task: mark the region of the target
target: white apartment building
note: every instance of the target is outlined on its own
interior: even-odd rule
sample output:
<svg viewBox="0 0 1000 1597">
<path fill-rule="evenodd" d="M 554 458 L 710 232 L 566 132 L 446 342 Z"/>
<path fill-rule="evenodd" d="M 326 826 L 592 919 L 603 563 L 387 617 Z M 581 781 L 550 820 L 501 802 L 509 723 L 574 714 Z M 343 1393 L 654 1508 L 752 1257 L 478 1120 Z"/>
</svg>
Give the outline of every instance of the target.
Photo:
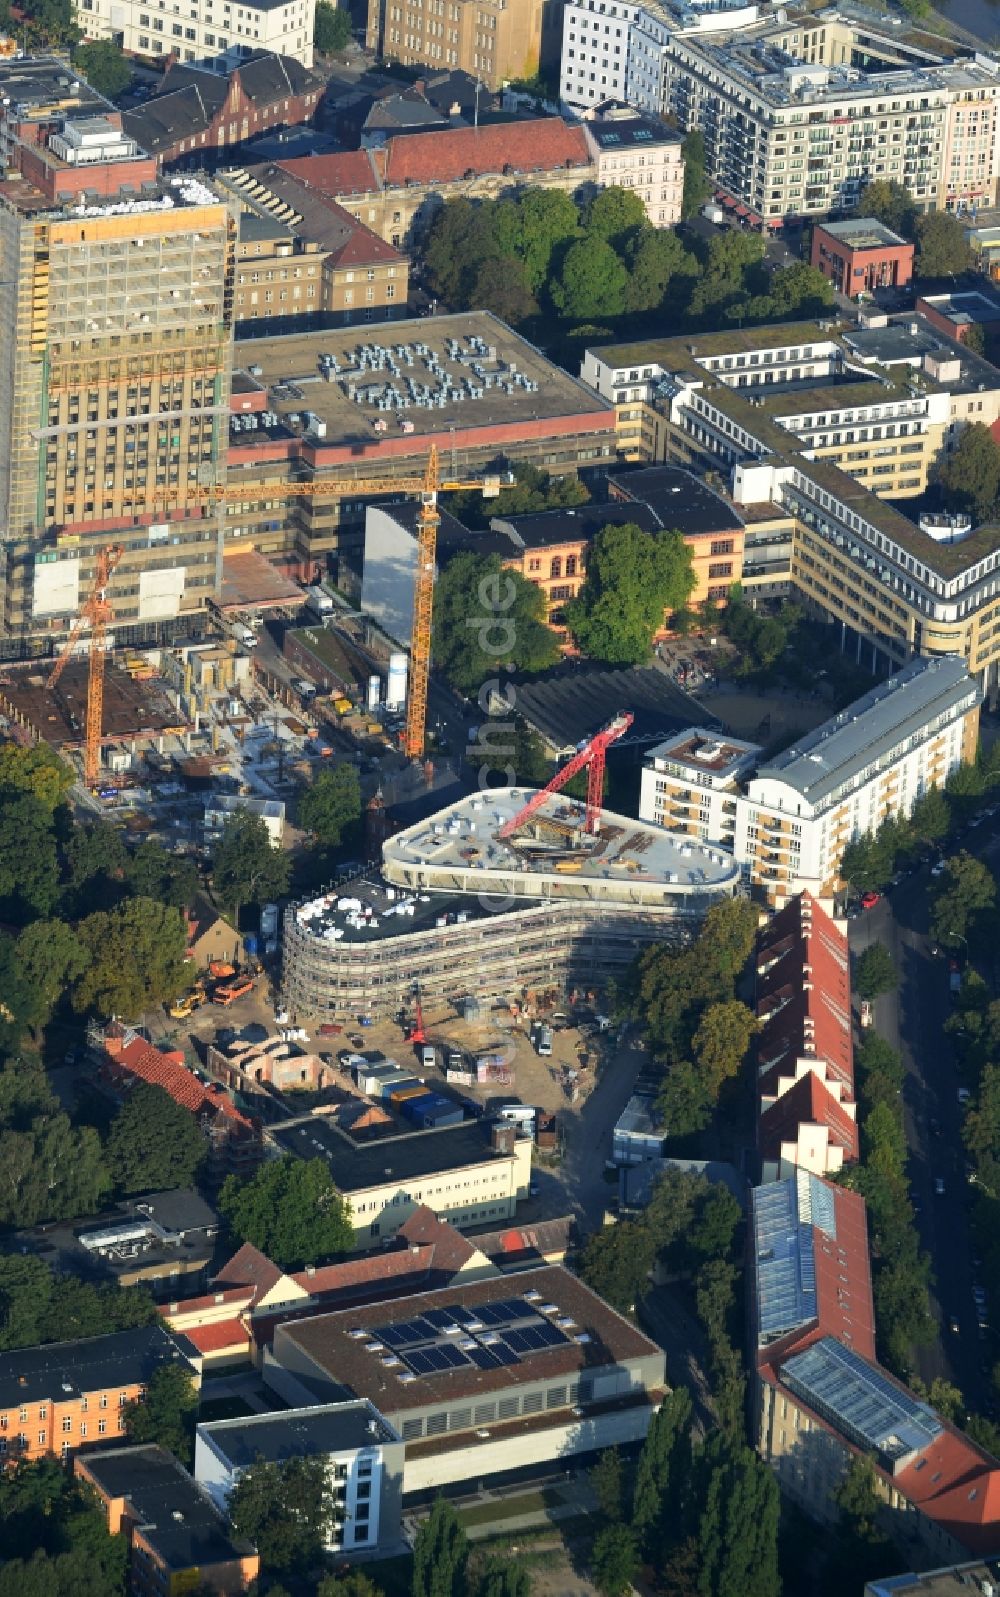
<svg viewBox="0 0 1000 1597">
<path fill-rule="evenodd" d="M 776 224 L 787 215 L 820 215 L 854 206 L 865 184 L 881 177 L 905 184 L 922 210 L 997 203 L 1000 64 L 984 51 L 949 62 L 907 45 L 906 39 L 829 11 L 811 15 L 789 11 L 763 22 L 757 6 L 682 9 L 654 0 L 638 5 L 621 0 L 574 0 L 565 6 L 560 96 L 567 105 L 582 109 L 614 95 L 641 110 L 673 116 L 682 130 L 698 129 L 704 134 L 709 175 L 760 222 Z M 852 64 L 862 53 L 873 65 L 863 70 Z"/>
<path fill-rule="evenodd" d="M 734 845 L 737 801 L 741 780 L 752 769 L 761 752 L 760 747 L 697 726 L 683 731 L 651 749 L 641 773 L 639 814 L 641 819 L 733 849 Z"/>
<path fill-rule="evenodd" d="M 599 187 L 619 187 L 633 190 L 643 202 L 649 222 L 656 227 L 672 227 L 681 221 L 684 177 L 681 137 L 658 121 L 638 116 L 627 107 L 616 107 L 603 115 L 583 122 L 583 130 L 596 165 L 596 180 Z"/>
<path fill-rule="evenodd" d="M 909 814 L 917 800 L 933 786 L 941 787 L 960 763 L 975 758 L 981 695 L 962 658 L 917 659 L 768 763 L 759 767 L 736 802 L 734 853 L 746 877 L 774 902 L 804 888 L 826 895 L 840 885 L 840 867 L 846 843 L 876 829 L 889 814 Z"/>
<path fill-rule="evenodd" d="M 223 72 L 238 64 L 240 60 L 265 50 L 292 57 L 306 67 L 312 67 L 315 0 L 74 0 L 74 20 L 88 39 L 111 39 L 129 53 L 150 56 L 174 56 L 183 61 L 210 62 Z"/>
</svg>

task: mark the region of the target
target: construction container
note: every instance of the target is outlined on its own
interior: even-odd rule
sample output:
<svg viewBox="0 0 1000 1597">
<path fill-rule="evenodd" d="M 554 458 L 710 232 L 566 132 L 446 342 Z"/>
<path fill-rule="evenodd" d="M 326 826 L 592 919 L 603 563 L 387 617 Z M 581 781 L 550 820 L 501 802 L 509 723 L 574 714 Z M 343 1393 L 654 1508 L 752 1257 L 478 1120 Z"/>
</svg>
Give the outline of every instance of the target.
<svg viewBox="0 0 1000 1597">
<path fill-rule="evenodd" d="M 411 1092 L 402 1097 L 397 1105 L 404 1118 L 415 1122 L 421 1106 L 430 1101 L 435 1096 L 425 1087 L 422 1092 Z"/>
<path fill-rule="evenodd" d="M 413 1098 L 425 1096 L 428 1090 L 422 1083 L 415 1083 L 411 1085 L 398 1088 L 389 1094 L 389 1101 L 395 1108 L 400 1109 L 405 1102 Z"/>
<path fill-rule="evenodd" d="M 409 1111 L 409 1116 L 420 1129 L 436 1129 L 461 1123 L 465 1117 L 461 1108 L 454 1100 L 430 1093 L 427 1098 L 415 1101 Z"/>
<path fill-rule="evenodd" d="M 384 1102 L 388 1101 L 393 1093 L 408 1087 L 420 1085 L 418 1079 L 406 1072 L 397 1070 L 393 1075 L 381 1078 L 370 1096 Z"/>
</svg>

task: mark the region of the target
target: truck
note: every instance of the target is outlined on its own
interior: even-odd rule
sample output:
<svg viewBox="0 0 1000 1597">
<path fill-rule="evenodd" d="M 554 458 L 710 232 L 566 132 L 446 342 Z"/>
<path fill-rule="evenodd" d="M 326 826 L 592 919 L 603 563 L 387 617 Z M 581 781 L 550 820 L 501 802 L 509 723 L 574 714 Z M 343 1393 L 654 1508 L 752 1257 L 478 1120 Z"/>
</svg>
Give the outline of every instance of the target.
<svg viewBox="0 0 1000 1597">
<path fill-rule="evenodd" d="M 254 981 L 251 976 L 240 977 L 217 987 L 213 993 L 212 998 L 213 1003 L 227 1008 L 234 1002 L 252 992 L 254 987 Z"/>
<path fill-rule="evenodd" d="M 261 905 L 260 918 L 260 934 L 262 941 L 266 944 L 277 937 L 279 922 L 279 908 L 277 903 L 269 902 Z"/>
<path fill-rule="evenodd" d="M 305 607 L 309 614 L 317 619 L 322 620 L 333 612 L 334 607 L 332 598 L 318 585 L 306 587 L 306 600 Z"/>
<path fill-rule="evenodd" d="M 552 1053 L 553 1039 L 553 1031 L 549 1026 L 541 1025 L 537 1028 L 535 1041 L 536 1051 L 539 1057 L 550 1057 Z"/>
<path fill-rule="evenodd" d="M 315 684 L 307 679 L 302 678 L 293 680 L 293 687 L 304 705 L 310 704 L 317 697 L 317 688 Z"/>
</svg>

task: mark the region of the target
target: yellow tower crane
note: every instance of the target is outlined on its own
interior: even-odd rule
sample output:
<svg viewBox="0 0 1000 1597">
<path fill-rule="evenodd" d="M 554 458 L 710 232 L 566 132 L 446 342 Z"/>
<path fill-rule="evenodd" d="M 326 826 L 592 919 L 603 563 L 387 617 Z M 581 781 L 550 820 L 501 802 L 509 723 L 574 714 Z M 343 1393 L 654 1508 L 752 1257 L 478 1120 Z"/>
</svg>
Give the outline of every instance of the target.
<svg viewBox="0 0 1000 1597">
<path fill-rule="evenodd" d="M 306 481 L 257 481 L 206 489 L 201 496 L 196 488 L 158 489 L 148 497 L 137 495 L 124 501 L 125 507 L 136 515 L 187 499 L 213 504 L 286 497 L 337 498 L 405 493 L 419 496 L 418 543 L 413 606 L 410 677 L 404 747 L 408 758 L 420 759 L 424 754 L 431 647 L 437 536 L 440 521 L 439 496 L 442 492 L 477 490 L 486 498 L 497 497 L 503 488 L 513 486 L 513 475 L 488 474 L 479 478 L 442 480 L 437 448 L 432 444 L 423 475 L 392 478 L 335 478 L 322 476 Z"/>
</svg>

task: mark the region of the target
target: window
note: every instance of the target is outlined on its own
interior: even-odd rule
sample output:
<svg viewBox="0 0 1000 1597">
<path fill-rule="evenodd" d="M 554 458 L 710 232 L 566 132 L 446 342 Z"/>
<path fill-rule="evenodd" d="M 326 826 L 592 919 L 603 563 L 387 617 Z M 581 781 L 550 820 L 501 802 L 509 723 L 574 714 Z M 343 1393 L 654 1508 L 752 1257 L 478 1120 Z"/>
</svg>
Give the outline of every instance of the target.
<svg viewBox="0 0 1000 1597">
<path fill-rule="evenodd" d="M 562 562 L 560 557 L 554 557 L 550 563 L 550 570 L 549 574 L 550 578 L 559 578 L 562 574 Z"/>
<path fill-rule="evenodd" d="M 709 578 L 717 578 L 728 577 L 732 576 L 733 566 L 732 562 L 716 562 L 709 565 Z"/>
<path fill-rule="evenodd" d="M 710 554 L 713 556 L 731 554 L 734 549 L 734 539 L 720 539 L 718 540 L 713 540 L 710 547 Z"/>
<path fill-rule="evenodd" d="M 62 1418 L 62 1430 L 65 1434 L 72 1430 L 72 1417 L 67 1415 Z"/>
</svg>

